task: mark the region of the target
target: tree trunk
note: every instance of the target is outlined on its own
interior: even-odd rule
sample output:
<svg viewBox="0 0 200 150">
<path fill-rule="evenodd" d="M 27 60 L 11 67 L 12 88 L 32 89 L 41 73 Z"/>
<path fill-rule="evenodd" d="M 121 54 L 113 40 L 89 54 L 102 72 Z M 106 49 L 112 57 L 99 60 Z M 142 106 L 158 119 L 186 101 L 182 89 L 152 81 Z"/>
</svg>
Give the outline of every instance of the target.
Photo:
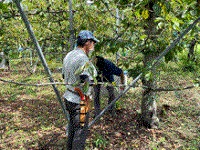
<svg viewBox="0 0 200 150">
<path fill-rule="evenodd" d="M 0 69 L 6 69 L 10 70 L 10 68 L 8 56 L 6 56 L 4 52 L 1 52 L 0 55 Z"/>
<path fill-rule="evenodd" d="M 141 113 L 142 122 L 145 127 L 152 128 L 157 128 L 159 124 L 159 120 L 157 116 L 157 107 L 156 100 L 157 96 L 156 92 L 154 92 L 150 89 L 155 89 L 157 87 L 157 83 L 156 78 L 157 80 L 157 74 L 156 70 L 152 70 L 152 75 L 150 79 L 146 79 L 144 76 L 142 79 L 142 83 L 144 87 L 146 87 L 143 92 L 143 94 L 141 106 Z M 156 56 L 152 54 L 147 56 L 145 56 L 143 61 L 145 68 L 149 62 L 150 61 L 155 59 L 156 57 Z"/>
<path fill-rule="evenodd" d="M 148 79 L 144 77 L 142 79 L 142 83 L 145 88 L 143 94 L 141 105 L 141 117 L 143 125 L 149 128 L 157 128 L 159 124 L 159 120 L 157 116 L 157 107 L 156 102 L 157 96 L 156 92 L 155 92 L 150 89 L 155 89 L 157 86 L 157 74 L 156 69 L 155 69 L 151 71 L 151 75 Z M 148 42 L 153 43 L 157 43 L 157 39 L 156 38 L 160 31 L 157 31 L 156 29 L 156 25 L 154 20 L 156 16 L 155 15 L 153 8 L 154 3 L 153 1 L 149 1 L 149 3 L 146 7 L 149 11 L 149 17 L 146 21 L 145 31 L 148 37 Z M 149 64 L 151 64 L 154 59 L 158 56 L 161 49 L 159 46 L 155 47 L 147 47 L 146 45 L 146 48 L 143 54 L 144 54 L 143 64 L 145 68 L 148 68 Z"/>
<path fill-rule="evenodd" d="M 195 58 L 194 53 L 194 49 L 196 42 L 196 41 L 197 40 L 193 39 L 190 44 L 188 55 L 188 60 L 194 61 Z"/>
</svg>

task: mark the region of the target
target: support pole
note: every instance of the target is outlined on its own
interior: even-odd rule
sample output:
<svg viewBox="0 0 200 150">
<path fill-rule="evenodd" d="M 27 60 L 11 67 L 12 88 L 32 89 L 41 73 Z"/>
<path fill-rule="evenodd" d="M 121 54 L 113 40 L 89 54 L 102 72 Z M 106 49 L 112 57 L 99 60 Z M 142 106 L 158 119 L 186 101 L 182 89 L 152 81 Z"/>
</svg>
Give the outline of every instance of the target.
<svg viewBox="0 0 200 150">
<path fill-rule="evenodd" d="M 116 8 L 116 27 L 117 25 L 116 30 L 117 35 L 118 37 L 119 28 L 118 30 L 119 24 L 119 10 L 120 9 Z M 116 61 L 117 67 L 119 64 L 119 59 L 120 55 L 118 51 L 116 53 Z"/>
<path fill-rule="evenodd" d="M 70 50 L 71 52 L 74 48 L 74 30 L 73 26 L 74 28 L 73 21 L 73 15 L 72 4 L 72 0 L 69 0 L 69 24 L 70 28 L 69 26 L 70 33 L 69 31 L 70 35 L 69 41 L 70 43 Z"/>
<path fill-rule="evenodd" d="M 51 73 L 50 69 L 49 69 L 45 59 L 43 53 L 39 44 L 35 36 L 31 25 L 28 20 L 28 19 L 23 10 L 21 4 L 19 0 L 13 0 L 17 7 L 20 13 L 22 19 L 25 24 L 26 27 L 28 31 L 29 35 L 33 42 L 38 53 L 40 59 L 46 72 L 51 83 L 54 83 L 54 80 L 51 74 Z M 55 85 L 52 84 L 52 86 L 59 102 L 63 111 L 66 116 L 67 120 L 69 118 L 68 114 L 65 108 L 65 106 L 62 100 L 58 90 Z"/>
</svg>

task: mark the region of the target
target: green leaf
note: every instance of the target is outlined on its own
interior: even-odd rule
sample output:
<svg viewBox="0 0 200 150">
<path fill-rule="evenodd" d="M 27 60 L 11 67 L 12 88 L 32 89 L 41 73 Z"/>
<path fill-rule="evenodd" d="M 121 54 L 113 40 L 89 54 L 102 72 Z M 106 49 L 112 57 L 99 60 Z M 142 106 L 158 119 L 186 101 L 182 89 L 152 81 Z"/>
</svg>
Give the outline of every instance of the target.
<svg viewBox="0 0 200 150">
<path fill-rule="evenodd" d="M 155 20 L 155 22 L 164 21 L 164 18 L 160 17 L 157 17 Z"/>
<path fill-rule="evenodd" d="M 140 10 L 138 10 L 134 12 L 134 15 L 138 18 L 140 18 L 141 14 L 140 16 Z"/>
<path fill-rule="evenodd" d="M 97 79 L 93 76 L 94 84 L 97 85 L 98 83 Z"/>
<path fill-rule="evenodd" d="M 83 89 L 82 87 L 83 93 L 87 93 L 89 89 L 89 82 L 85 82 L 83 85 Z"/>
<path fill-rule="evenodd" d="M 161 8 L 160 5 L 159 5 L 155 3 L 153 6 L 153 9 L 156 15 L 159 16 L 161 12 Z"/>
<path fill-rule="evenodd" d="M 192 16 L 196 16 L 197 14 L 197 10 L 191 10 L 190 13 Z"/>
<path fill-rule="evenodd" d="M 144 34 L 140 36 L 140 39 L 143 40 L 148 36 L 145 34 Z"/>
<path fill-rule="evenodd" d="M 7 13 L 7 5 L 1 2 L 0 3 L 0 11 L 1 9 L 4 13 L 6 11 Z"/>
<path fill-rule="evenodd" d="M 83 72 L 84 68 L 84 66 L 79 67 L 75 72 L 75 75 L 79 75 Z"/>
<path fill-rule="evenodd" d="M 89 66 L 88 69 L 89 74 L 92 76 L 94 75 L 94 70 L 93 66 Z"/>
<path fill-rule="evenodd" d="M 146 9 L 142 11 L 142 16 L 144 19 L 148 19 L 149 17 L 149 11 Z"/>
<path fill-rule="evenodd" d="M 195 83 L 194 85 L 195 87 L 199 87 L 200 86 L 199 83 Z"/>
<path fill-rule="evenodd" d="M 153 79 L 153 73 L 151 71 L 145 74 L 145 78 L 148 82 L 149 81 Z"/>
<path fill-rule="evenodd" d="M 159 22 L 158 25 L 159 30 L 160 29 L 164 28 L 164 23 L 163 22 Z"/>
<path fill-rule="evenodd" d="M 170 12 L 171 8 L 170 2 L 166 1 L 165 0 L 165 5 L 167 12 Z"/>
</svg>

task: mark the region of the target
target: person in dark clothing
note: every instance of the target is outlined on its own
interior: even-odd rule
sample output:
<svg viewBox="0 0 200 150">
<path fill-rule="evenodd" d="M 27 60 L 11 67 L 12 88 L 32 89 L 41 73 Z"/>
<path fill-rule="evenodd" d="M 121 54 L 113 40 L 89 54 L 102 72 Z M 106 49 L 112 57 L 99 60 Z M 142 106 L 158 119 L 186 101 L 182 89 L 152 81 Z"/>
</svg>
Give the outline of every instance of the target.
<svg viewBox="0 0 200 150">
<path fill-rule="evenodd" d="M 124 88 L 124 74 L 122 70 L 109 60 L 104 58 L 100 56 L 96 56 L 95 60 L 96 64 L 97 72 L 97 81 L 100 82 L 108 82 L 112 84 L 110 86 L 109 84 L 106 88 L 108 92 L 109 96 L 108 104 L 112 102 L 115 99 L 114 88 L 112 85 L 114 82 L 114 75 L 119 76 L 120 76 L 122 86 L 120 87 L 123 88 Z M 94 94 L 95 92 L 94 98 L 95 116 L 99 114 L 101 110 L 100 101 L 100 94 L 101 84 L 98 84 L 94 86 Z M 109 111 L 110 113 L 114 114 L 115 112 L 115 108 L 116 107 L 112 106 Z"/>
</svg>

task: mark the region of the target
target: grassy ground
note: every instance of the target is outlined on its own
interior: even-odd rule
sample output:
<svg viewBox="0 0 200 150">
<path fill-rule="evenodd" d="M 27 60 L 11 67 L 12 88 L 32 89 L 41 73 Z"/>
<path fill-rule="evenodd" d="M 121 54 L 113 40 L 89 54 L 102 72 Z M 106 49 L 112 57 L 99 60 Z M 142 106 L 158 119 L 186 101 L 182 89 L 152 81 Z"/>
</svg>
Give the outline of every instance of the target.
<svg viewBox="0 0 200 150">
<path fill-rule="evenodd" d="M 200 145 L 200 90 L 198 87 L 183 91 L 159 92 L 158 105 L 158 114 L 160 121 L 160 125 L 158 129 L 147 129 L 141 126 L 137 121 L 140 110 L 140 104 L 142 91 L 141 87 L 137 87 L 131 89 L 126 95 L 117 102 L 117 115 L 113 118 L 108 114 L 104 115 L 99 122 L 92 126 L 88 139 L 87 138 L 86 150 L 108 150 L 143 149 L 164 150 L 179 149 L 198 150 Z M 60 106 L 56 99 L 55 94 L 51 86 L 40 87 L 22 86 L 0 82 L 0 149 L 6 150 L 31 149 L 64 149 L 66 141 L 65 128 L 66 122 Z M 35 74 L 31 75 L 26 70 L 22 63 L 17 63 L 11 62 L 11 71 L 0 70 L 0 78 L 28 83 L 40 83 L 49 82 L 45 74 L 39 66 Z M 188 73 L 182 73 L 177 67 L 173 67 L 169 70 L 161 73 L 159 81 L 159 86 L 163 87 L 183 87 L 192 84 L 192 75 Z M 59 74 L 52 66 L 53 72 L 53 76 L 56 81 L 62 81 L 60 72 Z M 64 91 L 64 86 L 59 85 L 58 88 L 62 95 Z M 102 106 L 105 106 L 107 99 L 105 96 L 102 100 Z"/>
</svg>

